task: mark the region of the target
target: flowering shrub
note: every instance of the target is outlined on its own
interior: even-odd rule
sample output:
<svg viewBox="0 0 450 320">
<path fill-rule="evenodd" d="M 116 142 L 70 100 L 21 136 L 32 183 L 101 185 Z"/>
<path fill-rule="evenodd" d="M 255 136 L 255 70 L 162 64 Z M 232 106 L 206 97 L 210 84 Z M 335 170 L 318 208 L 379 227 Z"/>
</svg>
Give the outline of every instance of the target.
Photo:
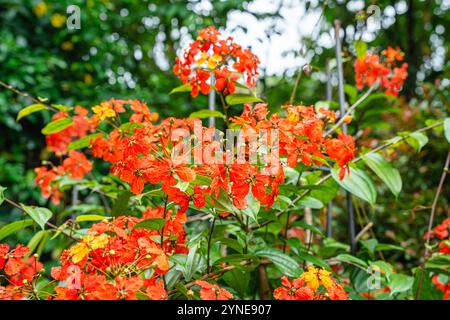
<svg viewBox="0 0 450 320">
<path fill-rule="evenodd" d="M 357 88 L 361 89 L 365 86 L 372 86 L 378 81 L 380 81 L 382 87 L 386 89 L 386 94 L 397 96 L 403 85 L 407 77 L 407 72 L 408 64 L 404 63 L 399 67 L 396 66 L 398 62 L 403 61 L 404 57 L 403 53 L 398 49 L 394 49 L 389 47 L 381 53 L 385 61 L 381 61 L 380 56 L 375 54 L 366 53 L 362 56 L 357 58 L 355 62 L 355 79 Z"/>
<path fill-rule="evenodd" d="M 432 263 L 434 259 L 450 259 L 450 218 L 444 220 L 441 224 L 437 225 L 431 232 L 429 236 L 438 240 L 440 242 L 436 246 L 437 251 L 434 256 L 431 260 Z M 438 274 L 433 276 L 432 281 L 435 285 L 437 289 L 441 290 L 444 294 L 442 299 L 446 300 L 450 298 L 450 283 L 448 275 L 444 271 L 442 274 Z M 427 238 L 428 234 L 426 233 L 424 238 Z"/>
<path fill-rule="evenodd" d="M 259 59 L 211 26 L 200 31 L 198 38 L 177 58 L 173 71 L 184 84 L 174 92 L 189 91 L 193 97 L 216 90 L 219 94 L 225 114 L 199 111 L 186 118 L 169 117 L 161 120 L 143 101 L 112 98 L 90 108 L 39 104 L 22 109 L 19 118 L 43 109 L 54 111 L 52 121 L 43 128 L 48 150 L 53 154 L 37 168 L 35 181 L 44 196 L 56 206 L 68 201 L 68 189 L 74 185 L 71 212 L 90 213 L 90 208 L 77 206 L 79 191 L 87 203 L 104 203 L 98 214 L 74 214 L 71 219 L 58 226 L 49 221 L 54 215 L 49 209 L 18 204 L 3 196 L 4 189 L 0 188 L 1 198 L 25 212 L 47 233 L 46 226 L 55 232 L 54 238 L 63 235 L 73 242 L 61 252 L 59 266 L 52 266 L 49 278 L 34 253 L 35 247 L 0 245 L 0 268 L 4 273 L 0 287 L 0 299 L 76 299 L 91 300 L 180 298 L 214 300 L 245 298 L 250 272 L 269 273 L 272 282 L 278 285 L 280 276 L 282 286 L 275 289 L 273 297 L 280 300 L 347 300 L 353 295 L 368 297 L 372 294 L 365 289 L 350 293 L 336 277 L 345 277 L 349 289 L 356 273 L 342 269 L 332 274 L 326 266 L 332 257 L 311 248 L 314 233 L 329 241 L 317 228 L 297 220 L 305 207 L 320 208 L 336 196 L 339 185 L 356 196 L 372 204 L 376 195 L 372 181 L 357 163 L 361 159 L 395 193 L 396 171 L 377 151 L 369 151 L 357 158 L 354 138 L 339 128 L 344 123 L 348 124 L 351 114 L 337 114 L 328 106 L 288 104 L 280 107 L 281 112 L 273 112 L 254 95 Z M 405 58 L 400 51 L 389 48 L 382 52 L 383 62 L 378 55 L 366 53 L 355 61 L 356 86 L 360 89 L 380 82 L 387 94 L 397 95 L 406 77 L 406 62 L 399 69 L 395 64 Z M 397 276 L 397 282 L 382 293 L 393 294 L 410 290 L 410 279 L 394 273 L 392 266 L 374 261 L 376 242 L 364 254 L 368 261 L 341 252 L 333 259 L 361 268 L 374 265 L 383 272 L 386 281 Z M 201 119 L 212 116 L 223 118 L 227 130 L 223 133 L 214 126 L 204 127 Z M 243 112 L 231 118 L 227 113 L 229 106 L 243 104 Z M 432 233 L 443 239 L 449 235 L 438 225 Z M 347 247 L 342 244 L 334 243 L 331 252 Z M 212 221 L 205 229 L 197 228 L 205 220 Z M 321 267 L 310 266 L 304 271 L 307 260 Z M 448 244 L 444 244 L 440 252 L 448 254 Z M 245 89 L 250 95 L 238 93 L 237 88 Z M 93 221 L 88 228 L 81 228 L 81 224 Z M 322 186 L 331 176 L 333 184 Z M 440 286 L 444 286 L 436 276 L 433 280 Z"/>
<path fill-rule="evenodd" d="M 259 64 L 259 60 L 249 49 L 245 49 L 235 43 L 231 37 L 224 38 L 215 27 L 211 26 L 200 31 L 196 40 L 192 42 L 182 56 L 176 58 L 176 62 L 173 68 L 174 73 L 178 76 L 184 84 L 189 84 L 191 88 L 191 94 L 194 98 L 198 95 L 199 89 L 202 94 L 208 94 L 211 89 L 211 83 L 208 82 L 213 74 L 215 78 L 214 87 L 216 90 L 224 95 L 235 93 L 237 80 L 244 76 L 247 85 L 254 88 L 256 85 L 257 68 Z"/>
<path fill-rule="evenodd" d="M 338 284 L 334 278 L 330 276 L 330 272 L 323 269 L 318 269 L 314 267 L 309 267 L 300 277 L 291 281 L 285 276 L 281 278 L 282 286 L 275 289 L 274 294 L 275 299 L 282 300 L 347 300 L 348 296 L 341 284 Z"/>
</svg>

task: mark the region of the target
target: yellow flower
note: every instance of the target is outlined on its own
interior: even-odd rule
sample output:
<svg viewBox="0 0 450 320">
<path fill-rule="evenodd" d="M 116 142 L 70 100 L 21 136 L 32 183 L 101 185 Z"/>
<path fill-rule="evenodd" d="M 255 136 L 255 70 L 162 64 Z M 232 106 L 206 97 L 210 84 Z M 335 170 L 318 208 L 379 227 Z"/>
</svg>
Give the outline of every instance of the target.
<svg viewBox="0 0 450 320">
<path fill-rule="evenodd" d="M 47 6 L 45 2 L 40 2 L 33 8 L 34 14 L 35 12 L 36 16 L 40 17 L 46 14 L 48 10 Z"/>
<path fill-rule="evenodd" d="M 198 66 L 202 65 L 206 60 L 207 62 L 208 57 L 207 53 L 203 52 L 202 52 L 199 59 L 196 60 L 196 65 Z"/>
<path fill-rule="evenodd" d="M 92 108 L 93 112 L 98 115 L 99 119 L 102 120 L 103 120 L 110 117 L 115 117 L 115 111 L 112 109 L 110 104 L 104 102 L 99 105 Z"/>
<path fill-rule="evenodd" d="M 320 287 L 318 286 L 322 285 L 327 289 L 333 286 L 333 281 L 330 277 L 331 273 L 322 268 L 323 269 L 316 269 L 315 267 L 311 266 L 312 267 L 308 267 L 308 271 L 303 273 L 300 277 L 305 280 L 308 286 L 311 290 L 315 291 Z"/>
<path fill-rule="evenodd" d="M 57 14 L 53 14 L 50 19 L 52 26 L 56 28 L 61 28 L 64 24 L 66 20 L 66 17 L 63 15 L 56 13 Z"/>
<path fill-rule="evenodd" d="M 70 51 L 73 50 L 74 47 L 72 42 L 68 41 L 64 41 L 61 46 L 62 49 L 66 51 Z"/>
<path fill-rule="evenodd" d="M 88 255 L 89 251 L 89 250 L 86 244 L 82 242 L 81 242 L 69 249 L 69 253 L 72 259 L 73 264 L 74 263 L 77 263 L 81 261 Z"/>
<path fill-rule="evenodd" d="M 68 250 L 73 263 L 77 263 L 85 259 L 88 255 L 90 250 L 95 250 L 104 247 L 108 242 L 108 236 L 105 234 L 99 235 L 101 236 L 88 235 L 83 238 L 81 242 L 80 242 Z"/>
<path fill-rule="evenodd" d="M 215 69 L 217 65 L 217 64 L 221 62 L 222 58 L 220 55 L 214 54 L 216 55 L 214 55 L 208 59 L 208 68 L 211 69 Z"/>
</svg>

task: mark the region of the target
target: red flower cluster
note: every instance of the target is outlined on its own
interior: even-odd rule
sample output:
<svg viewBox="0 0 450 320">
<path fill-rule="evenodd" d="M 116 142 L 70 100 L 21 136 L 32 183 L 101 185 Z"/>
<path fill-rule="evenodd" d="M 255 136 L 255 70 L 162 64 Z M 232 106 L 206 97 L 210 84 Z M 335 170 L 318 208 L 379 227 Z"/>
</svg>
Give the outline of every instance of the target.
<svg viewBox="0 0 450 320">
<path fill-rule="evenodd" d="M 431 232 L 430 236 L 431 238 L 435 237 L 441 240 L 442 240 L 439 245 L 439 252 L 450 255 L 450 248 L 449 244 L 450 238 L 450 218 L 444 220 L 441 224 L 437 225 Z M 426 232 L 423 239 L 427 239 L 427 233 Z"/>
<path fill-rule="evenodd" d="M 92 121 L 88 117 L 88 110 L 80 106 L 75 106 L 75 115 L 71 117 L 73 124 L 63 130 L 46 136 L 46 143 L 48 148 L 58 156 L 61 156 L 66 154 L 68 150 L 68 145 L 74 140 L 85 137 L 88 133 L 93 131 L 94 127 Z M 57 113 L 52 117 L 52 122 L 57 120 L 69 117 L 69 113 L 61 111 Z"/>
<path fill-rule="evenodd" d="M 398 50 L 389 47 L 381 53 L 385 57 L 384 62 L 380 61 L 380 56 L 375 54 L 366 53 L 365 57 L 359 57 L 355 62 L 354 69 L 355 67 L 355 79 L 357 88 L 361 89 L 366 85 L 371 86 L 379 80 L 381 85 L 386 91 L 384 92 L 393 96 L 397 96 L 403 85 L 407 77 L 407 73 L 408 63 L 403 63 L 400 67 L 396 67 L 396 61 L 403 61 L 404 55 Z"/>
<path fill-rule="evenodd" d="M 438 225 L 431 231 L 430 238 L 436 238 L 440 240 L 440 242 L 438 246 L 438 250 L 440 254 L 446 255 L 450 255 L 450 218 L 446 218 L 442 223 Z M 433 282 L 440 291 L 444 292 L 443 300 L 446 300 L 450 298 L 450 283 L 447 281 L 441 282 L 439 274 L 432 277 Z M 427 239 L 429 233 L 425 233 L 424 239 Z M 447 279 L 447 275 L 443 275 L 444 278 Z"/>
<path fill-rule="evenodd" d="M 97 300 L 136 299 L 142 297 L 152 299 L 167 299 L 167 294 L 160 276 L 169 270 L 168 256 L 177 253 L 183 253 L 187 250 L 184 244 L 185 233 L 181 219 L 172 219 L 171 212 L 167 214 L 164 230 L 153 230 L 139 227 L 135 225 L 149 217 L 159 216 L 162 209 L 158 207 L 153 210 L 147 210 L 142 219 L 126 216 L 121 216 L 111 221 L 103 221 L 92 226 L 85 237 L 79 242 L 61 254 L 61 267 L 53 267 L 51 273 L 53 278 L 62 282 L 55 288 L 56 294 L 55 299 L 80 299 Z M 160 239 L 161 232 L 165 232 L 163 249 L 156 239 Z"/>
<path fill-rule="evenodd" d="M 314 267 L 309 267 L 307 271 L 302 274 L 299 278 L 290 281 L 287 276 L 282 277 L 281 280 L 282 286 L 275 289 L 274 294 L 275 299 L 280 300 L 348 300 L 348 296 L 341 284 L 338 284 L 335 279 L 330 276 L 330 272 L 323 269 L 317 269 Z"/>
<path fill-rule="evenodd" d="M 52 202 L 55 204 L 59 204 L 60 200 L 63 196 L 62 192 L 58 188 L 59 183 L 58 183 L 57 179 L 62 176 L 67 176 L 76 179 L 81 179 L 86 174 L 92 170 L 92 164 L 83 153 L 74 150 L 70 150 L 68 157 L 63 160 L 62 165 L 57 166 L 53 166 L 49 169 L 45 166 L 35 168 L 35 172 L 37 175 L 34 182 L 41 188 L 42 195 L 45 199 L 51 197 Z"/>
<path fill-rule="evenodd" d="M 168 196 L 168 200 L 179 205 L 181 212 L 185 212 L 191 200 L 197 208 L 204 207 L 208 198 L 213 206 L 215 201 L 224 191 L 237 209 L 247 208 L 247 197 L 250 193 L 266 208 L 271 207 L 279 192 L 279 184 L 284 181 L 282 162 L 278 154 L 270 153 L 264 154 L 261 160 L 253 163 L 249 160 L 252 149 L 250 141 L 252 137 L 265 137 L 268 143 L 278 135 L 279 143 L 279 155 L 287 158 L 287 164 L 294 168 L 300 160 L 306 166 L 324 164 L 329 159 L 334 159 L 341 169 L 339 175 L 342 180 L 348 170 L 347 163 L 354 158 L 354 142 L 351 136 L 340 133 L 337 138 L 324 137 L 324 129 L 327 122 L 334 122 L 335 116 L 333 112 L 321 109 L 318 115 L 312 106 L 284 106 L 287 115 L 270 114 L 265 104 L 247 105 L 241 115 L 230 120 L 235 127 L 240 127 L 246 142 L 243 146 L 243 154 L 236 156 L 230 154 L 229 150 L 222 150 L 220 144 L 214 139 L 215 129 L 202 127 L 201 120 L 168 118 L 156 125 L 157 115 L 150 112 L 147 106 L 139 101 L 127 100 L 110 100 L 92 108 L 95 114 L 86 121 L 95 126 L 102 124 L 112 126 L 112 130 L 107 134 L 103 125 L 101 132 L 91 139 L 91 147 L 93 156 L 111 163 L 110 171 L 129 184 L 131 192 L 141 194 L 146 184 L 161 185 L 163 192 Z M 60 166 L 50 168 L 42 167 L 36 169 L 36 183 L 40 186 L 45 197 L 50 197 L 57 204 L 62 195 L 58 188 L 58 177 L 65 175 L 74 178 L 81 178 L 92 169 L 92 165 L 81 152 L 72 150 Z M 184 149 L 193 135 L 197 140 L 191 150 L 178 156 L 178 151 Z M 119 126 L 123 120 L 119 116 L 125 113 L 128 104 L 133 112 L 128 121 Z M 187 183 L 191 188 L 180 188 Z M 193 155 L 194 163 L 189 162 Z M 208 179 L 195 179 L 200 177 Z"/>
<path fill-rule="evenodd" d="M 36 261 L 35 256 L 27 257 L 30 249 L 20 244 L 16 246 L 16 248 L 11 250 L 7 244 L 0 244 L 0 271 L 4 268 L 4 272 L 8 277 L 7 279 L 9 283 L 5 287 L 0 285 L 0 300 L 10 300 L 15 299 L 19 300 L 31 295 L 32 296 L 36 294 L 33 289 L 34 289 L 33 285 L 40 276 L 40 273 L 43 269 L 42 264 Z"/>
<path fill-rule="evenodd" d="M 221 288 L 217 285 L 215 284 L 211 284 L 205 281 L 201 280 L 198 280 L 194 283 L 202 288 L 199 291 L 201 299 L 204 300 L 229 300 L 233 298 L 233 296 L 230 292 L 225 289 Z"/>
<path fill-rule="evenodd" d="M 211 89 L 211 74 L 214 74 L 215 79 L 214 84 L 215 89 L 224 94 L 234 94 L 237 81 L 243 76 L 248 86 L 253 87 L 256 85 L 257 68 L 260 60 L 248 50 L 233 42 L 233 37 L 224 38 L 215 27 L 211 26 L 204 29 L 200 30 L 197 39 L 190 44 L 181 57 L 177 57 L 176 62 L 173 68 L 174 73 L 178 76 L 184 84 L 190 83 L 191 89 L 191 96 L 196 97 L 200 90 L 202 94 L 208 94 Z"/>
</svg>

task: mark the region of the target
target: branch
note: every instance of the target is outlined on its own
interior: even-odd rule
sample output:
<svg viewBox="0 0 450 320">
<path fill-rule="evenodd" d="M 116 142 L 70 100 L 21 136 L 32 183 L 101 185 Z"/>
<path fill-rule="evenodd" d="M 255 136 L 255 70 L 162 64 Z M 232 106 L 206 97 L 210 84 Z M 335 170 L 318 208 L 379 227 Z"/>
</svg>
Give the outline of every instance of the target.
<svg viewBox="0 0 450 320">
<path fill-rule="evenodd" d="M 339 128 L 344 122 L 346 117 L 352 113 L 354 109 L 360 105 L 371 93 L 378 85 L 378 83 L 376 83 L 370 87 L 351 107 L 347 110 L 345 114 L 341 116 L 337 123 L 329 130 L 322 135 L 325 137 L 331 134 Z"/>
<path fill-rule="evenodd" d="M 42 104 L 46 106 L 48 108 L 54 111 L 58 111 L 58 110 L 45 103 L 37 98 L 36 98 L 25 92 L 23 92 L 17 89 L 12 86 L 1 81 L 0 82 L 0 86 L 1 86 L 15 93 L 20 96 L 27 98 L 31 100 L 37 104 Z"/>
<path fill-rule="evenodd" d="M 74 237 L 70 234 L 65 233 L 60 227 L 58 227 L 47 221 L 46 224 L 47 225 L 51 228 L 55 230 L 60 232 L 71 239 L 78 242 L 79 241 L 80 241 L 79 239 Z M 4 198 L 4 202 L 5 201 L 10 204 L 17 208 L 26 213 L 24 209 L 19 205 L 15 202 L 7 198 Z"/>
</svg>

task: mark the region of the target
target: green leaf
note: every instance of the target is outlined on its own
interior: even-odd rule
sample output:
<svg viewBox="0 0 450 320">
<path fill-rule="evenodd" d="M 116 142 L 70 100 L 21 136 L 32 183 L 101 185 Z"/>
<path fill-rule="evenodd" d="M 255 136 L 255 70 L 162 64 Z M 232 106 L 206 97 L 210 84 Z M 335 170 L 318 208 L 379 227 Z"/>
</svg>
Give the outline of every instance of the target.
<svg viewBox="0 0 450 320">
<path fill-rule="evenodd" d="M 389 286 L 391 291 L 390 292 L 391 296 L 395 294 L 396 293 L 404 292 L 410 290 L 412 287 L 414 282 L 414 278 L 413 277 L 401 274 L 392 274 L 391 276 L 391 280 Z"/>
<path fill-rule="evenodd" d="M 375 253 L 376 247 L 378 243 L 379 242 L 375 239 L 370 239 L 366 240 L 360 240 L 360 242 L 364 248 L 366 248 L 371 255 L 372 255 Z"/>
<path fill-rule="evenodd" d="M 29 226 L 33 225 L 33 220 L 31 219 L 24 219 L 26 220 L 15 221 L 4 226 L 0 229 L 0 241 L 12 234 L 16 233 L 20 230 Z"/>
<path fill-rule="evenodd" d="M 224 118 L 226 117 L 220 112 L 216 110 L 203 109 L 203 110 L 198 111 L 194 112 L 189 115 L 189 118 L 196 118 L 203 119 L 211 117 Z"/>
<path fill-rule="evenodd" d="M 280 251 L 272 248 L 268 248 L 260 250 L 254 253 L 258 256 L 263 257 L 270 259 L 279 270 L 284 274 L 293 277 L 298 277 L 300 274 L 300 268 L 296 260 Z"/>
<path fill-rule="evenodd" d="M 315 209 L 320 209 L 324 207 L 323 203 L 319 200 L 311 196 L 306 196 L 302 198 L 297 202 L 297 205 L 301 205 L 299 206 L 304 207 Z"/>
<path fill-rule="evenodd" d="M 5 197 L 4 196 L 4 192 L 7 188 L 0 186 L 0 206 L 4 201 Z"/>
<path fill-rule="evenodd" d="M 369 176 L 362 170 L 357 168 L 350 168 L 350 174 L 346 174 L 343 180 L 340 180 L 338 176 L 338 168 L 333 168 L 331 172 L 334 179 L 338 184 L 346 190 L 358 197 L 368 202 L 373 205 L 375 204 L 377 194 L 373 183 Z"/>
<path fill-rule="evenodd" d="M 161 229 L 165 224 L 165 220 L 161 218 L 150 218 L 152 219 L 147 219 L 140 222 L 136 224 L 133 228 L 134 229 L 138 228 L 142 228 L 154 230 L 161 230 Z"/>
<path fill-rule="evenodd" d="M 216 211 L 221 212 L 230 212 L 230 213 L 235 211 L 235 209 L 226 191 L 224 191 L 221 187 L 220 189 L 218 198 L 214 195 L 212 195 L 212 197 L 215 203 L 215 207 Z"/>
<path fill-rule="evenodd" d="M 25 117 L 33 113 L 43 110 L 47 108 L 44 104 L 32 104 L 20 110 L 17 116 L 16 121 L 18 121 L 24 117 Z"/>
<path fill-rule="evenodd" d="M 251 218 L 256 223 L 258 223 L 258 215 L 261 206 L 259 201 L 256 199 L 254 197 L 250 192 L 246 197 L 246 198 L 248 205 L 246 209 L 240 211 L 243 213 L 243 214 Z"/>
<path fill-rule="evenodd" d="M 98 134 L 94 134 L 88 135 L 80 139 L 73 141 L 68 145 L 68 149 L 71 150 L 81 149 L 84 148 L 89 147 L 91 139 L 92 139 L 93 142 L 95 139 L 99 134 L 97 133 Z"/>
<path fill-rule="evenodd" d="M 71 111 L 74 108 L 70 106 L 67 106 L 59 104 L 52 104 L 51 106 L 56 109 L 60 111 L 67 112 Z"/>
<path fill-rule="evenodd" d="M 95 221 L 100 221 L 109 218 L 101 215 L 89 214 L 85 214 L 87 215 L 81 215 L 76 217 L 76 221 L 78 222 Z"/>
<path fill-rule="evenodd" d="M 381 243 L 376 245 L 376 251 L 387 251 L 392 250 L 405 251 L 405 248 L 400 246 L 389 244 L 385 244 Z"/>
<path fill-rule="evenodd" d="M 72 125 L 73 121 L 71 118 L 62 118 L 51 122 L 46 125 L 41 131 L 42 134 L 47 135 L 59 132 L 63 130 Z"/>
<path fill-rule="evenodd" d="M 45 229 L 45 225 L 52 216 L 53 215 L 51 211 L 49 209 L 40 207 L 31 206 L 27 206 L 23 204 L 20 204 L 21 207 L 41 228 L 43 230 Z"/>
<path fill-rule="evenodd" d="M 111 216 L 116 216 L 123 215 L 128 207 L 128 204 L 132 194 L 129 190 L 123 190 L 119 195 L 116 201 L 115 201 L 111 211 Z"/>
<path fill-rule="evenodd" d="M 35 233 L 28 243 L 27 246 L 30 250 L 30 251 L 28 255 L 29 256 L 36 250 L 40 243 L 48 237 L 48 230 L 40 230 L 39 232 Z"/>
<path fill-rule="evenodd" d="M 394 195 L 397 198 L 402 188 L 402 180 L 399 171 L 390 164 L 385 158 L 380 155 L 376 153 L 371 154 L 363 155 L 363 159 L 366 165 L 385 183 Z"/>
<path fill-rule="evenodd" d="M 329 271 L 331 271 L 331 269 L 324 260 L 320 258 L 310 254 L 306 252 L 300 252 L 298 255 L 300 259 L 310 262 L 316 266 L 322 267 L 323 268 Z"/>
<path fill-rule="evenodd" d="M 342 262 L 357 266 L 361 268 L 366 269 L 368 266 L 366 262 L 356 257 L 349 254 L 343 253 L 336 256 L 336 259 Z"/>
<path fill-rule="evenodd" d="M 250 273 L 246 272 L 245 270 L 239 269 L 238 270 L 237 268 L 225 273 L 222 277 L 226 284 L 232 288 L 236 290 L 236 291 L 239 295 L 242 300 L 249 287 L 250 281 Z"/>
<path fill-rule="evenodd" d="M 292 222 L 291 226 L 299 226 L 305 229 L 307 229 L 313 232 L 314 233 L 318 234 L 322 237 L 325 237 L 325 235 L 320 229 L 315 226 L 305 223 L 307 222 L 301 221 L 297 221 L 293 223 Z"/>
<path fill-rule="evenodd" d="M 263 100 L 259 98 L 252 95 L 242 94 L 230 94 L 232 95 L 227 95 L 225 99 L 227 104 L 230 105 L 244 104 L 248 103 L 252 103 L 263 102 Z"/>
<path fill-rule="evenodd" d="M 349 96 L 349 99 L 350 103 L 354 103 L 356 101 L 358 93 L 357 89 L 354 86 L 347 84 L 344 85 L 344 89 L 345 93 Z"/>
<path fill-rule="evenodd" d="M 362 57 L 363 59 L 366 54 L 367 50 L 367 43 L 363 41 L 355 41 L 354 44 L 356 52 L 356 54 L 357 58 L 361 59 Z"/>
<path fill-rule="evenodd" d="M 406 142 L 412 146 L 416 151 L 416 152 L 420 152 L 423 147 L 424 146 L 428 143 L 428 139 L 426 135 L 424 133 L 418 132 L 412 132 L 406 140 Z"/>
<path fill-rule="evenodd" d="M 190 84 L 184 84 L 175 88 L 170 91 L 169 95 L 180 92 L 189 92 L 193 89 L 192 88 Z"/>
<path fill-rule="evenodd" d="M 446 118 L 444 121 L 444 133 L 445 137 L 450 144 L 450 118 Z"/>
</svg>

